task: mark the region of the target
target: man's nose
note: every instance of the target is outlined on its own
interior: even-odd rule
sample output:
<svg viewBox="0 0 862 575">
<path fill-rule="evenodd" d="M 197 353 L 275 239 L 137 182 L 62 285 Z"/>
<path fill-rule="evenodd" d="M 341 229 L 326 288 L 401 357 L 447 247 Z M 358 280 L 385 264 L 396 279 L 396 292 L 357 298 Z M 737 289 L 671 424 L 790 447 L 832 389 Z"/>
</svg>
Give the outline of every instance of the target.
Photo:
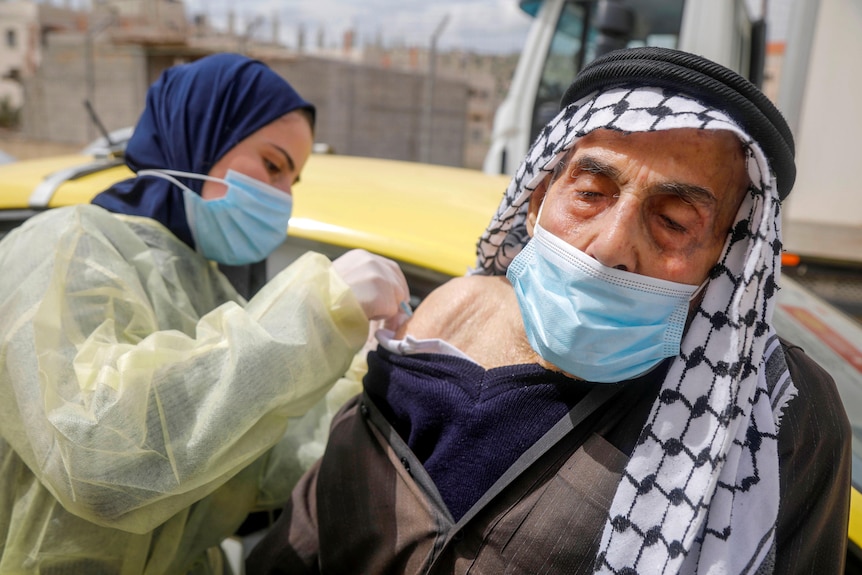
<svg viewBox="0 0 862 575">
<path fill-rule="evenodd" d="M 594 234 L 584 252 L 606 266 L 626 271 L 637 272 L 639 254 L 638 247 L 638 238 L 641 234 L 641 218 L 640 209 L 637 202 L 630 199 L 620 199 L 592 222 Z"/>
</svg>

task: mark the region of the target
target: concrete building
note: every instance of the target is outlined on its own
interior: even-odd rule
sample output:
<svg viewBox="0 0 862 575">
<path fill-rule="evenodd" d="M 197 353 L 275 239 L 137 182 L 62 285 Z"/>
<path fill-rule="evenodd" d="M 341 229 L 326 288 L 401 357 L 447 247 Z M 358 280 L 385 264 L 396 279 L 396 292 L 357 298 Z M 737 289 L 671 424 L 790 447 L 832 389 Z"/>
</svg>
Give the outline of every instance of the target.
<svg viewBox="0 0 862 575">
<path fill-rule="evenodd" d="M 464 167 L 481 169 L 490 143 L 495 113 L 507 93 L 517 62 L 517 55 L 482 55 L 461 51 L 452 51 L 439 54 L 437 68 L 441 77 L 461 80 L 469 85 L 468 112 L 465 124 L 465 146 Z"/>
<path fill-rule="evenodd" d="M 17 2 L 2 2 L 0 6 L 0 32 L 2 39 L 0 46 L 0 100 L 5 100 L 8 106 L 19 107 L 24 100 L 20 82 L 22 76 L 34 73 L 38 64 L 38 35 L 33 28 L 33 24 L 37 19 L 36 12 L 39 7 L 31 3 Z"/>
<path fill-rule="evenodd" d="M 36 3 L 31 0 L 0 0 L 0 70 L 0 100 L 15 108 L 21 107 L 24 97 L 22 82 L 36 73 L 41 62 L 43 42 L 47 34 L 57 30 L 79 29 L 84 25 L 78 13 L 69 9 L 51 4 Z"/>
<path fill-rule="evenodd" d="M 430 73 L 430 51 L 416 47 L 358 46 L 353 35 L 346 33 L 340 48 L 306 48 L 289 49 L 278 42 L 279 22 L 247 15 L 241 27 L 231 18 L 227 31 L 212 28 L 204 15 L 186 16 L 182 2 L 175 0 L 102 0 L 94 3 L 93 11 L 64 11 L 65 28 L 48 22 L 42 8 L 60 9 L 44 2 L 0 0 L 0 8 L 15 4 L 21 27 L 34 31 L 38 46 L 27 58 L 34 63 L 19 78 L 22 130 L 26 137 L 41 140 L 83 144 L 100 135 L 83 102 L 90 102 L 107 131 L 134 125 L 144 105 L 146 90 L 165 68 L 218 51 L 239 51 L 267 62 L 319 108 L 318 141 L 327 143 L 338 153 L 480 168 L 489 141 L 494 113 L 503 96 L 517 57 L 504 58 L 463 53 L 437 53 L 435 73 Z"/>
<path fill-rule="evenodd" d="M 66 21 L 76 22 L 74 26 L 48 27 L 39 12 L 33 27 L 41 31 L 39 63 L 35 72 L 22 79 L 24 100 L 21 113 L 21 130 L 25 136 L 38 140 L 83 144 L 101 135 L 98 127 L 89 114 L 86 103 L 90 104 L 103 125 L 110 130 L 134 124 L 143 108 L 147 88 L 166 67 L 205 55 L 206 51 L 193 48 L 187 42 L 188 30 L 183 3 L 173 0 L 104 0 L 94 3 L 93 9 L 86 11 L 66 11 Z"/>
<path fill-rule="evenodd" d="M 299 56 L 291 59 L 268 60 L 269 65 L 290 81 L 306 98 L 315 103 L 318 110 L 317 141 L 328 144 L 339 154 L 417 161 L 421 161 L 424 132 L 423 119 L 423 95 L 426 89 L 427 78 L 423 75 L 313 56 Z M 469 90 L 463 82 L 440 80 L 434 84 L 433 117 L 429 162 L 443 165 L 462 166 L 464 153 L 464 126 Z"/>
<path fill-rule="evenodd" d="M 117 45 L 102 41 L 89 42 L 84 33 L 67 33 L 48 35 L 39 72 L 24 82 L 25 104 L 22 109 L 22 133 L 33 140 L 83 144 L 94 139 L 100 134 L 85 105 L 85 101 L 89 101 L 103 124 L 110 130 L 134 124 L 144 105 L 145 94 L 152 73 L 148 64 L 146 51 L 140 45 Z"/>
<path fill-rule="evenodd" d="M 468 168 L 481 169 L 489 146 L 496 110 L 504 98 L 516 66 L 518 55 L 484 55 L 458 50 L 435 53 L 436 60 L 433 66 L 436 81 L 454 81 L 464 83 L 467 87 L 467 111 L 461 128 L 464 132 L 464 154 L 461 165 Z M 399 46 L 384 48 L 378 38 L 374 43 L 361 48 L 361 61 L 380 68 L 410 71 L 419 74 L 429 74 L 432 67 L 430 60 L 431 53 L 430 49 L 414 46 Z M 354 55 L 353 60 L 359 59 Z"/>
<path fill-rule="evenodd" d="M 194 59 L 208 53 L 189 46 L 171 47 L 97 41 L 92 44 L 92 58 L 96 65 L 88 72 L 85 58 L 81 57 L 85 39 L 79 33 L 50 36 L 39 73 L 25 82 L 27 104 L 23 109 L 23 130 L 33 139 L 82 143 L 94 139 L 98 133 L 83 104 L 85 99 L 90 101 L 108 131 L 135 124 L 144 106 L 147 87 L 169 66 Z M 423 134 L 422 119 L 423 115 L 422 96 L 427 80 L 424 76 L 311 56 L 295 56 L 287 54 L 257 53 L 251 50 L 250 55 L 259 58 L 292 83 L 303 96 L 314 102 L 318 110 L 317 141 L 329 144 L 337 153 L 364 156 L 419 161 Z M 463 166 L 464 148 L 464 126 L 469 90 L 462 81 L 439 80 L 435 85 L 430 163 Z"/>
</svg>

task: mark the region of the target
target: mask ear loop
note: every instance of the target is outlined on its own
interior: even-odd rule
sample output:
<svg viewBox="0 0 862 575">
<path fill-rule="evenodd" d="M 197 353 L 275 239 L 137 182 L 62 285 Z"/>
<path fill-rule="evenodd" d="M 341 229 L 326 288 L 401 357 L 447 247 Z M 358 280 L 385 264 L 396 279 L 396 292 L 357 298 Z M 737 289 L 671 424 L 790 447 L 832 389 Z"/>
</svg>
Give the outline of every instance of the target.
<svg viewBox="0 0 862 575">
<path fill-rule="evenodd" d="M 567 168 L 569 159 L 572 154 L 572 148 L 561 153 L 557 162 L 545 179 L 547 183 L 545 190 L 545 194 L 540 205 L 537 215 L 536 222 L 536 226 L 539 226 L 539 223 L 544 205 L 545 200 L 551 187 Z"/>
<path fill-rule="evenodd" d="M 137 177 L 144 177 L 148 176 L 160 178 L 168 181 L 174 184 L 180 188 L 191 193 L 196 193 L 187 186 L 178 180 L 175 176 L 206 181 L 211 181 L 223 184 L 228 185 L 226 181 L 217 177 L 176 170 L 166 169 L 145 169 L 137 172 Z"/>
<path fill-rule="evenodd" d="M 711 278 L 707 277 L 697 288 L 692 294 L 689 298 L 689 302 L 691 302 L 698 297 L 708 284 Z"/>
<path fill-rule="evenodd" d="M 186 209 L 186 218 L 188 222 L 191 233 L 196 245 L 196 250 L 201 253 L 200 246 L 200 242 L 197 236 L 194 212 L 189 203 L 194 200 L 189 196 L 194 196 L 200 201 L 218 201 L 221 197 L 214 200 L 205 200 L 196 192 L 178 180 L 175 176 L 206 181 L 211 181 L 228 185 L 226 181 L 220 178 L 211 176 L 175 170 L 165 169 L 145 169 L 137 172 L 136 177 L 154 177 L 166 180 L 172 183 L 189 194 L 183 198 Z"/>
<path fill-rule="evenodd" d="M 536 220 L 535 225 L 535 227 L 540 227 L 539 223 L 544 205 L 544 201 L 546 200 L 547 196 L 547 190 L 545 193 L 545 197 L 543 197 L 538 211 Z"/>
<path fill-rule="evenodd" d="M 553 171 L 546 177 L 547 184 L 545 188 L 544 196 L 541 201 L 538 211 L 535 224 L 536 227 L 540 227 L 539 224 L 545 202 L 550 188 L 556 180 L 558 176 L 558 171 L 560 164 L 564 163 L 565 158 L 561 158 L 560 162 L 555 166 Z"/>
</svg>

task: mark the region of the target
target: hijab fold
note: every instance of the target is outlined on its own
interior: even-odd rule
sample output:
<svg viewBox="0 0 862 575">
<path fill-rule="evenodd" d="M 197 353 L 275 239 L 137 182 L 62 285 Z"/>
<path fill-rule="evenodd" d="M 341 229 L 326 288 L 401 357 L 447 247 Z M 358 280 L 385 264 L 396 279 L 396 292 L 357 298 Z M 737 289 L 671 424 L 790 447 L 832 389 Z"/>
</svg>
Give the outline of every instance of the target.
<svg viewBox="0 0 862 575">
<path fill-rule="evenodd" d="M 315 108 L 302 98 L 287 82 L 264 63 L 238 54 L 223 53 L 207 56 L 197 61 L 168 68 L 148 90 L 145 109 L 136 125 L 125 152 L 126 165 L 135 172 L 145 169 L 171 169 L 207 175 L 215 163 L 238 143 L 259 129 L 290 112 L 299 109 L 308 110 L 314 119 Z M 187 222 L 182 192 L 177 186 L 165 180 L 150 178 L 132 178 L 117 183 L 96 196 L 92 202 L 113 212 L 153 218 L 163 224 L 188 245 L 194 248 L 194 241 Z M 185 185 L 200 194 L 202 181 L 188 179 Z"/>
</svg>

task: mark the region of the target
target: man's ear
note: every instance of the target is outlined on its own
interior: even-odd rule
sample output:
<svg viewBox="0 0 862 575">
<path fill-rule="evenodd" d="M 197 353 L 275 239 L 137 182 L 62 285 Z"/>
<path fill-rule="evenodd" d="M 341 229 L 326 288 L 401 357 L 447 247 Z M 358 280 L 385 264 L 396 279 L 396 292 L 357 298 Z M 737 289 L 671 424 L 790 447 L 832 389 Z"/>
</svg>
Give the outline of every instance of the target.
<svg viewBox="0 0 862 575">
<path fill-rule="evenodd" d="M 538 218 L 538 212 L 546 194 L 548 182 L 551 177 L 546 177 L 533 192 L 530 198 L 528 211 L 526 219 L 526 228 L 529 235 L 531 238 L 533 236 L 535 225 Z"/>
</svg>

